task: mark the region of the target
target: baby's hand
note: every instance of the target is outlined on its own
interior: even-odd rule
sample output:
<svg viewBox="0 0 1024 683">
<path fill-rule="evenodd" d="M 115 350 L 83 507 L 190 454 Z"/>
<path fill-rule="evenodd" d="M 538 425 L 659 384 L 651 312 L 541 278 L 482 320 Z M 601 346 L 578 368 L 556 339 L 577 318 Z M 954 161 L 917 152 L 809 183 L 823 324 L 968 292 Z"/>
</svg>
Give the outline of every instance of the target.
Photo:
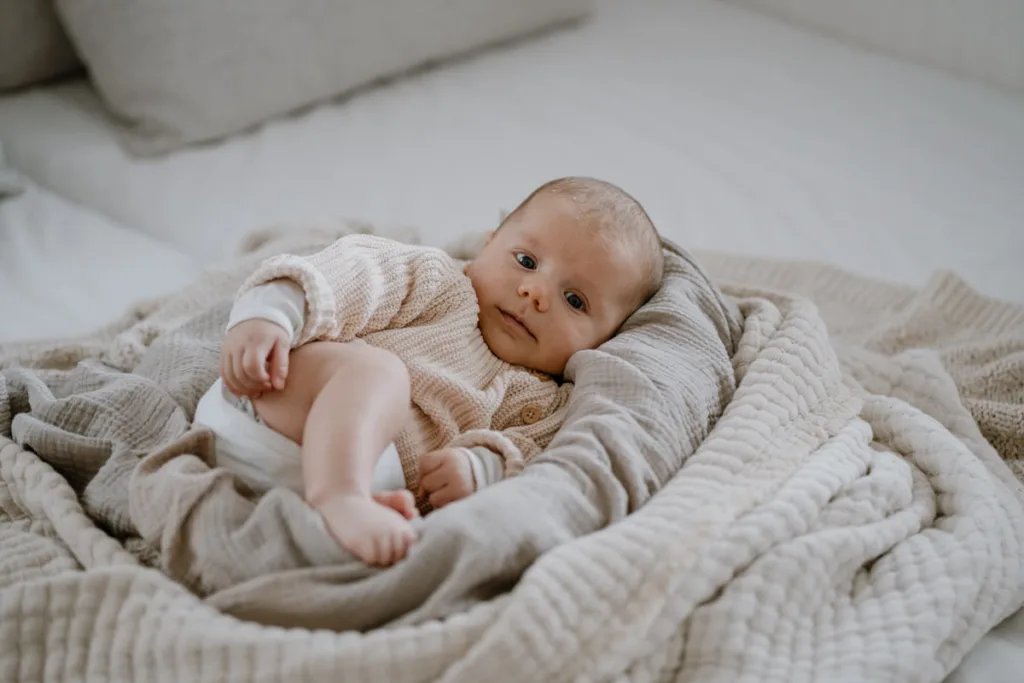
<svg viewBox="0 0 1024 683">
<path fill-rule="evenodd" d="M 291 340 L 286 330 L 279 325 L 263 319 L 251 319 L 240 323 L 229 330 L 222 346 L 220 365 L 221 376 L 229 391 L 237 395 L 255 397 L 267 391 L 284 389 L 287 374 Z"/>
<path fill-rule="evenodd" d="M 432 508 L 438 509 L 450 503 L 466 497 L 475 492 L 476 485 L 469 456 L 460 448 L 447 448 L 425 454 L 420 461 L 420 495 L 427 495 Z"/>
</svg>

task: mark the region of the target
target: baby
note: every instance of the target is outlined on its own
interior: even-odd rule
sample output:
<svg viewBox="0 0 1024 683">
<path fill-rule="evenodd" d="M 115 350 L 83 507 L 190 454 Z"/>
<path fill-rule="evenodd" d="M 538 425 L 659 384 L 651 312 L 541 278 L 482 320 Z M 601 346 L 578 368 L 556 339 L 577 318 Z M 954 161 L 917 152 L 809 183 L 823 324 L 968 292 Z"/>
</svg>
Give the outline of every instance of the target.
<svg viewBox="0 0 1024 683">
<path fill-rule="evenodd" d="M 310 257 L 286 255 L 268 259 L 243 285 L 233 307 L 221 354 L 220 378 L 200 402 L 195 421 L 214 430 L 217 461 L 259 489 L 283 484 L 300 492 L 341 545 L 369 564 L 388 565 L 403 558 L 416 535 L 409 520 L 418 514 L 412 490 L 437 509 L 516 472 L 545 448 L 564 421 L 571 385 L 561 377 L 572 354 L 601 345 L 660 287 L 663 263 L 659 239 L 651 220 L 637 201 L 611 183 L 585 178 L 563 178 L 539 187 L 491 233 L 477 258 L 463 268 L 442 251 L 364 235 L 349 235 Z"/>
</svg>

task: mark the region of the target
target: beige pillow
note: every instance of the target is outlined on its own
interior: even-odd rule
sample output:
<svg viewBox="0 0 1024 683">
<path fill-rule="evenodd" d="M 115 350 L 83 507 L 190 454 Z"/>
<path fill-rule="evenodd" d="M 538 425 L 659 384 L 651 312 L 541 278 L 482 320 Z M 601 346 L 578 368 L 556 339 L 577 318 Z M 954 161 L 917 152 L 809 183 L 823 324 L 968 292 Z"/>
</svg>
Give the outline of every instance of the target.
<svg viewBox="0 0 1024 683">
<path fill-rule="evenodd" d="M 128 125 L 124 140 L 129 150 L 142 155 L 162 153 L 195 142 L 216 139 L 293 110 L 344 93 L 375 80 L 472 49 L 584 16 L 591 0 L 207 0 L 55 0 L 64 25 L 74 41 L 96 87 L 112 113 Z"/>
<path fill-rule="evenodd" d="M 0 91 L 27 86 L 75 71 L 81 66 L 69 41 L 58 20 L 51 0 L 0 0 Z"/>
</svg>

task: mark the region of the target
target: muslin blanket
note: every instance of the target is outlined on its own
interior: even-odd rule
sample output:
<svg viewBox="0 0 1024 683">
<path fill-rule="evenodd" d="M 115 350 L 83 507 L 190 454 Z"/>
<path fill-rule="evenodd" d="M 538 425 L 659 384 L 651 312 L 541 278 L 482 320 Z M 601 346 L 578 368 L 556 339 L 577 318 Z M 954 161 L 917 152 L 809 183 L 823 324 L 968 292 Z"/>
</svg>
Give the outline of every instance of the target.
<svg viewBox="0 0 1024 683">
<path fill-rule="evenodd" d="M 196 401 L 216 375 L 216 353 L 234 288 L 257 261 L 273 253 L 312 251 L 337 236 L 336 230 L 254 235 L 238 263 L 209 273 L 178 295 L 138 305 L 123 319 L 85 339 L 0 347 L 0 680 L 742 681 L 939 681 L 982 634 L 1024 602 L 1024 492 L 1011 471 L 1024 451 L 1024 309 L 981 298 L 950 274 L 939 274 L 922 290 L 870 282 L 821 265 L 775 263 L 718 254 L 701 254 L 702 269 L 682 250 L 667 244 L 667 279 L 662 292 L 627 322 L 625 332 L 598 350 L 577 354 L 567 371 L 576 384 L 566 426 L 526 472 L 419 521 L 420 538 L 407 560 L 387 570 L 368 569 L 334 546 L 298 497 L 281 489 L 255 499 L 226 472 L 211 468 L 210 434 L 189 427 Z M 451 250 L 469 257 L 473 240 Z"/>
</svg>

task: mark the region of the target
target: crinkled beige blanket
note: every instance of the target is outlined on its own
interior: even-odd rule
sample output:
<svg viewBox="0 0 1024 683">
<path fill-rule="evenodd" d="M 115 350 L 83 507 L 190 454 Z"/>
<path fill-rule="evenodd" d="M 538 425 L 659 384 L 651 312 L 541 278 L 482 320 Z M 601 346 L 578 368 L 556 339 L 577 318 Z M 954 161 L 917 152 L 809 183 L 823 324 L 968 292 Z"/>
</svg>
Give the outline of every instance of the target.
<svg viewBox="0 0 1024 683">
<path fill-rule="evenodd" d="M 1024 309 L 979 297 L 951 274 L 939 274 L 921 290 L 867 281 L 825 266 L 703 254 L 700 267 L 671 244 L 665 290 L 630 320 L 624 333 L 598 351 L 579 354 L 568 370 L 577 384 L 569 420 L 545 454 L 518 476 L 421 520 L 421 538 L 407 560 L 388 570 L 368 570 L 333 545 L 297 496 L 277 490 L 255 500 L 226 473 L 210 468 L 210 435 L 188 429 L 196 401 L 215 376 L 215 359 L 231 293 L 248 269 L 271 252 L 313 250 L 336 235 L 317 231 L 253 237 L 238 265 L 211 273 L 179 294 L 135 307 L 125 318 L 87 339 L 0 347 L 0 680 L 21 681 L 337 681 L 940 681 L 987 630 L 1024 603 L 1024 491 L 1011 472 L 1024 454 Z M 727 299 L 708 283 L 704 271 L 723 286 Z M 452 251 L 468 256 L 469 242 Z"/>
</svg>

